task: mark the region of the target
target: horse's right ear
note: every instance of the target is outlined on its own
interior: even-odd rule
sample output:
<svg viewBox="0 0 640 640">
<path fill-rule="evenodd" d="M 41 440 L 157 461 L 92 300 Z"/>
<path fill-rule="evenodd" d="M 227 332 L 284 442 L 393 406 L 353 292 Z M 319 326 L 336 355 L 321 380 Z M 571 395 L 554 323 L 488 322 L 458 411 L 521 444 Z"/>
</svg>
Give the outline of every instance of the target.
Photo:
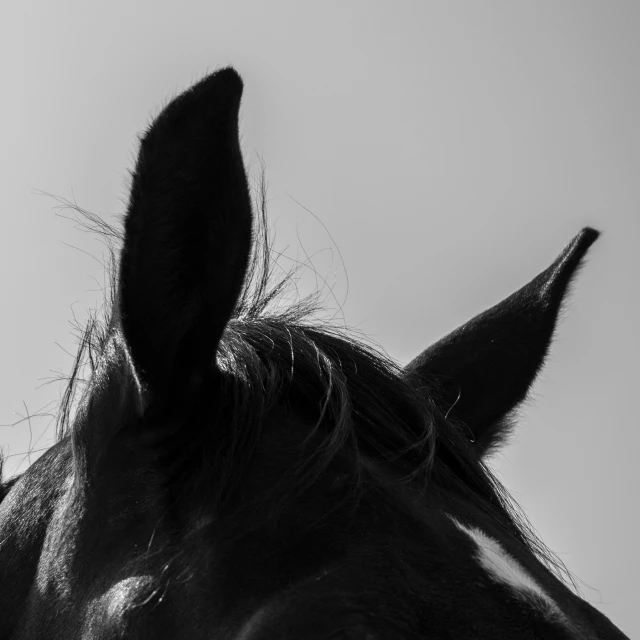
<svg viewBox="0 0 640 640">
<path fill-rule="evenodd" d="M 463 423 L 480 456 L 497 447 L 508 433 L 511 414 L 525 398 L 543 364 L 552 339 L 558 314 L 570 283 L 588 249 L 600 234 L 595 229 L 585 228 L 571 242 L 551 266 L 514 294 L 471 320 L 424 351 L 405 367 L 405 376 L 416 385 L 425 389 L 440 402 L 443 413 Z"/>
<path fill-rule="evenodd" d="M 161 112 L 143 137 L 133 178 L 119 273 L 117 311 L 126 343 L 138 376 L 146 390 L 156 397 L 179 393 L 197 377 L 206 376 L 214 365 L 216 349 L 241 292 L 251 250 L 252 222 L 251 201 L 238 138 L 238 115 L 243 85 L 234 69 L 227 68 L 210 75 L 176 98 Z"/>
</svg>

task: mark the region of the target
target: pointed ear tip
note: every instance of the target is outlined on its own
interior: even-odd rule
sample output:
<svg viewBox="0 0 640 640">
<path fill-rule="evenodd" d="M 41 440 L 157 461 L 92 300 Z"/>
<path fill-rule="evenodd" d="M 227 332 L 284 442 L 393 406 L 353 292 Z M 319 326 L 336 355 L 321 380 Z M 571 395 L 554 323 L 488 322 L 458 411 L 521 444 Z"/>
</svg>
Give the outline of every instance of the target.
<svg viewBox="0 0 640 640">
<path fill-rule="evenodd" d="M 561 257 L 566 256 L 577 266 L 586 254 L 589 249 L 601 235 L 601 232 L 592 227 L 584 227 L 573 239 L 566 248 Z"/>
<path fill-rule="evenodd" d="M 244 88 L 244 83 L 238 72 L 232 67 L 224 67 L 215 71 L 202 80 L 202 84 L 209 89 L 218 93 L 223 93 L 238 100 L 242 97 L 242 92 Z"/>
<path fill-rule="evenodd" d="M 587 226 L 582 229 L 577 236 L 579 243 L 585 247 L 585 250 L 589 248 L 600 236 L 601 232 L 593 227 Z"/>
<path fill-rule="evenodd" d="M 214 104 L 224 111 L 228 109 L 232 112 L 238 112 L 244 85 L 242 79 L 235 69 L 231 67 L 225 67 L 207 75 L 178 97 L 178 103 L 192 105 L 196 103 L 202 104 L 202 99 L 208 105 Z"/>
<path fill-rule="evenodd" d="M 223 85 L 230 91 L 235 91 L 240 94 L 242 94 L 244 84 L 242 79 L 238 72 L 233 67 L 229 66 L 218 70 L 209 76 L 209 78 L 214 79 L 217 84 Z"/>
</svg>

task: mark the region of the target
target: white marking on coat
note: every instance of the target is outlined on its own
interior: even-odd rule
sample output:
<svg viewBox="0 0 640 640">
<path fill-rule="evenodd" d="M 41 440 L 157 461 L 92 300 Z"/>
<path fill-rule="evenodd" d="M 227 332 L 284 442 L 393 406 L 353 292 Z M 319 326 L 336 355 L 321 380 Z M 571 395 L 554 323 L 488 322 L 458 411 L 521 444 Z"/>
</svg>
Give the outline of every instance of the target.
<svg viewBox="0 0 640 640">
<path fill-rule="evenodd" d="M 451 516 L 447 514 L 457 528 L 468 535 L 477 547 L 476 559 L 494 581 L 501 583 L 510 587 L 515 595 L 541 613 L 546 619 L 567 624 L 567 619 L 555 602 L 515 558 L 509 555 L 496 540 L 492 538 L 476 527 L 467 527 Z"/>
</svg>

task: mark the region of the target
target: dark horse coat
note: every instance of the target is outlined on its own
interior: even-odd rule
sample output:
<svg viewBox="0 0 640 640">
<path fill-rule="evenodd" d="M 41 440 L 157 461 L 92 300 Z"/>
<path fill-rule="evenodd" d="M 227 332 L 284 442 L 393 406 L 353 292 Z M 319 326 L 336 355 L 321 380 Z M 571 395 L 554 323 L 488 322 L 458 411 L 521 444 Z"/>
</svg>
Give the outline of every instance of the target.
<svg viewBox="0 0 640 640">
<path fill-rule="evenodd" d="M 507 434 L 512 413 L 526 396 L 544 360 L 566 289 L 597 232 L 584 228 L 551 266 L 518 292 L 450 334 L 403 368 L 347 334 L 313 320 L 308 303 L 273 310 L 281 285 L 269 285 L 269 255 L 263 226 L 254 217 L 238 137 L 238 114 L 243 84 L 234 70 L 224 68 L 172 100 L 142 138 L 129 201 L 111 316 L 102 333 L 92 324 L 83 342 L 94 368 L 72 421 L 68 419 L 78 375 L 75 371 L 62 410 L 62 428 L 58 442 L 21 476 L 4 482 L 0 507 L 0 638 L 4 640 L 145 639 L 231 640 L 562 639 L 613 639 L 625 636 L 562 581 L 560 565 L 529 528 L 482 460 Z"/>
</svg>

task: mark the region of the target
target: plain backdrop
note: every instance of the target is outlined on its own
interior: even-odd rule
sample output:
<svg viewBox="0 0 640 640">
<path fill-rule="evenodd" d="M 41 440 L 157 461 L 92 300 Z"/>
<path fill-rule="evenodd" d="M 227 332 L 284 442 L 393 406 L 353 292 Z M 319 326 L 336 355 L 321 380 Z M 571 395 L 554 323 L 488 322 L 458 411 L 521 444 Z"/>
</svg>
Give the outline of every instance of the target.
<svg viewBox="0 0 640 640">
<path fill-rule="evenodd" d="M 466 1 L 197 1 L 176 2 L 116 0 L 106 3 L 34 0 L 5 5 L 0 11 L 2 232 L 1 239 L 0 435 L 9 475 L 26 467 L 53 438 L 53 426 L 46 415 L 17 423 L 28 414 L 54 412 L 60 391 L 55 372 L 68 373 L 76 343 L 69 321 L 85 322 L 87 309 L 101 304 L 103 246 L 56 213 L 57 201 L 39 191 L 69 199 L 111 221 L 123 213 L 138 134 L 169 98 L 208 71 L 232 63 L 244 77 L 245 90 L 241 122 L 247 167 L 256 179 L 263 161 L 269 185 L 269 211 L 278 246 L 293 260 L 311 258 L 320 284 L 326 279 L 328 314 L 370 336 L 403 364 L 449 330 L 511 293 L 548 265 L 579 228 L 589 223 L 605 232 L 591 252 L 566 308 L 549 361 L 526 406 L 511 444 L 492 463 L 545 540 L 582 582 L 583 594 L 631 636 L 640 634 L 637 537 L 640 434 L 637 415 L 638 374 L 640 183 L 640 4 L 632 0 Z M 302 290 L 317 277 L 301 278 Z"/>
</svg>

